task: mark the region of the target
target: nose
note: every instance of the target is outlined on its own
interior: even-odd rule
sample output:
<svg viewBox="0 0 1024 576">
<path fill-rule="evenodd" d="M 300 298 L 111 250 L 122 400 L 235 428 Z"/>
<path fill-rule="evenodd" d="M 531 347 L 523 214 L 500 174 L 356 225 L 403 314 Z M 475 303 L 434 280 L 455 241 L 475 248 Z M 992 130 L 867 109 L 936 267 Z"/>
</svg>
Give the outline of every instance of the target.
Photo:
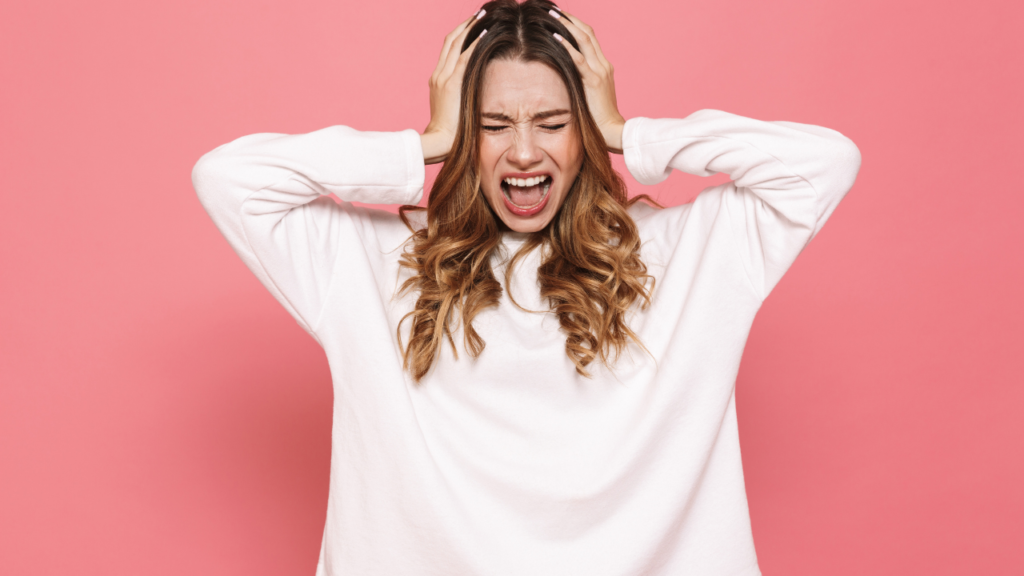
<svg viewBox="0 0 1024 576">
<path fill-rule="evenodd" d="M 508 155 L 509 162 L 519 168 L 525 171 L 529 168 L 539 163 L 543 160 L 543 155 L 541 149 L 537 146 L 532 134 L 532 130 L 528 128 L 518 127 L 515 132 L 512 145 Z"/>
</svg>

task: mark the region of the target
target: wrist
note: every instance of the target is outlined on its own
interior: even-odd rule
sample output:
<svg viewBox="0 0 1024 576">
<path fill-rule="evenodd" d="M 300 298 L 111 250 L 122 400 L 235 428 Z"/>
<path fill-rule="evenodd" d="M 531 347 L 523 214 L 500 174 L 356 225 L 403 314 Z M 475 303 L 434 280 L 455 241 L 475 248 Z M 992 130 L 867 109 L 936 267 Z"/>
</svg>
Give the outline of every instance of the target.
<svg viewBox="0 0 1024 576">
<path fill-rule="evenodd" d="M 609 124 L 602 128 L 602 133 L 605 137 L 606 145 L 610 152 L 621 154 L 623 153 L 623 139 L 622 139 L 625 122 L 625 120 L 620 118 L 620 120 Z"/>
<path fill-rule="evenodd" d="M 443 162 L 449 153 L 451 145 L 451 140 L 446 134 L 428 129 L 420 137 L 421 145 L 425 164 L 433 164 Z"/>
</svg>

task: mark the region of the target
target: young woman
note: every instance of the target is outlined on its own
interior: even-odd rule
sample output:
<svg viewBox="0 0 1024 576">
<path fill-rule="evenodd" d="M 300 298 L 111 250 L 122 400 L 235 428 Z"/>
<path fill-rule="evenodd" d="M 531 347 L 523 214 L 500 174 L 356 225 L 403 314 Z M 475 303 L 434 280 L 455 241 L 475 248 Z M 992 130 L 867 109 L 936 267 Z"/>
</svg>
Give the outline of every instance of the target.
<svg viewBox="0 0 1024 576">
<path fill-rule="evenodd" d="M 252 271 L 326 351 L 336 386 L 330 494 L 318 575 L 364 574 L 525 575 L 758 575 L 744 488 L 734 402 L 734 382 L 749 328 L 761 303 L 853 184 L 861 162 L 858 148 L 831 129 L 790 122 L 765 122 L 714 110 L 699 110 L 679 119 L 623 118 L 617 110 L 611 69 L 590 27 L 544 0 L 489 2 L 447 36 L 430 83 L 431 121 L 424 132 L 362 132 L 340 125 L 302 135 L 256 134 L 219 147 L 201 158 L 192 175 L 200 199 L 223 234 Z M 657 184 L 674 169 L 702 176 L 725 171 L 733 182 L 705 189 L 693 203 L 662 209 L 628 201 L 623 183 L 610 166 L 609 151 L 624 154 L 626 166 L 640 183 Z M 349 202 L 415 204 L 422 197 L 425 163 L 444 162 L 424 212 L 406 208 L 401 215 L 355 207 Z"/>
</svg>

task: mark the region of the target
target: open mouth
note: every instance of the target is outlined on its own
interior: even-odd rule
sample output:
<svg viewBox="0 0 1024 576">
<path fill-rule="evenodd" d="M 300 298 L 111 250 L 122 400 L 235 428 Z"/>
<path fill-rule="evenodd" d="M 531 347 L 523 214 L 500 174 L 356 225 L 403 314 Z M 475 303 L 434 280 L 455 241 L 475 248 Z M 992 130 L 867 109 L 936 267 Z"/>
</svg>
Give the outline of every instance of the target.
<svg viewBox="0 0 1024 576">
<path fill-rule="evenodd" d="M 545 206 L 548 200 L 552 180 L 549 175 L 541 175 L 529 178 L 505 178 L 501 183 L 501 187 L 506 206 L 513 214 L 520 216 L 531 216 L 540 212 Z"/>
</svg>

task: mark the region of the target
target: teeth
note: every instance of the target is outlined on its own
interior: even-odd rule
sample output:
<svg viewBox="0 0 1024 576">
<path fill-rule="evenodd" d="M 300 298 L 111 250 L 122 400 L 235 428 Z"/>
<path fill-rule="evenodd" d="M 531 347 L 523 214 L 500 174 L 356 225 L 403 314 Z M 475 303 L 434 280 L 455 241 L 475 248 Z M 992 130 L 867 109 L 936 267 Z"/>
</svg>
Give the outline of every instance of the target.
<svg viewBox="0 0 1024 576">
<path fill-rule="evenodd" d="M 504 182 L 512 186 L 527 187 L 536 185 L 548 179 L 548 175 L 543 175 L 524 179 L 520 178 L 505 178 Z"/>
<path fill-rule="evenodd" d="M 548 180 L 543 187 L 542 193 L 542 197 L 541 202 L 546 197 L 551 185 L 550 180 Z M 505 192 L 505 195 L 512 204 L 520 208 L 525 209 L 531 208 L 528 206 L 520 206 L 511 201 L 511 198 L 508 192 Z"/>
</svg>

